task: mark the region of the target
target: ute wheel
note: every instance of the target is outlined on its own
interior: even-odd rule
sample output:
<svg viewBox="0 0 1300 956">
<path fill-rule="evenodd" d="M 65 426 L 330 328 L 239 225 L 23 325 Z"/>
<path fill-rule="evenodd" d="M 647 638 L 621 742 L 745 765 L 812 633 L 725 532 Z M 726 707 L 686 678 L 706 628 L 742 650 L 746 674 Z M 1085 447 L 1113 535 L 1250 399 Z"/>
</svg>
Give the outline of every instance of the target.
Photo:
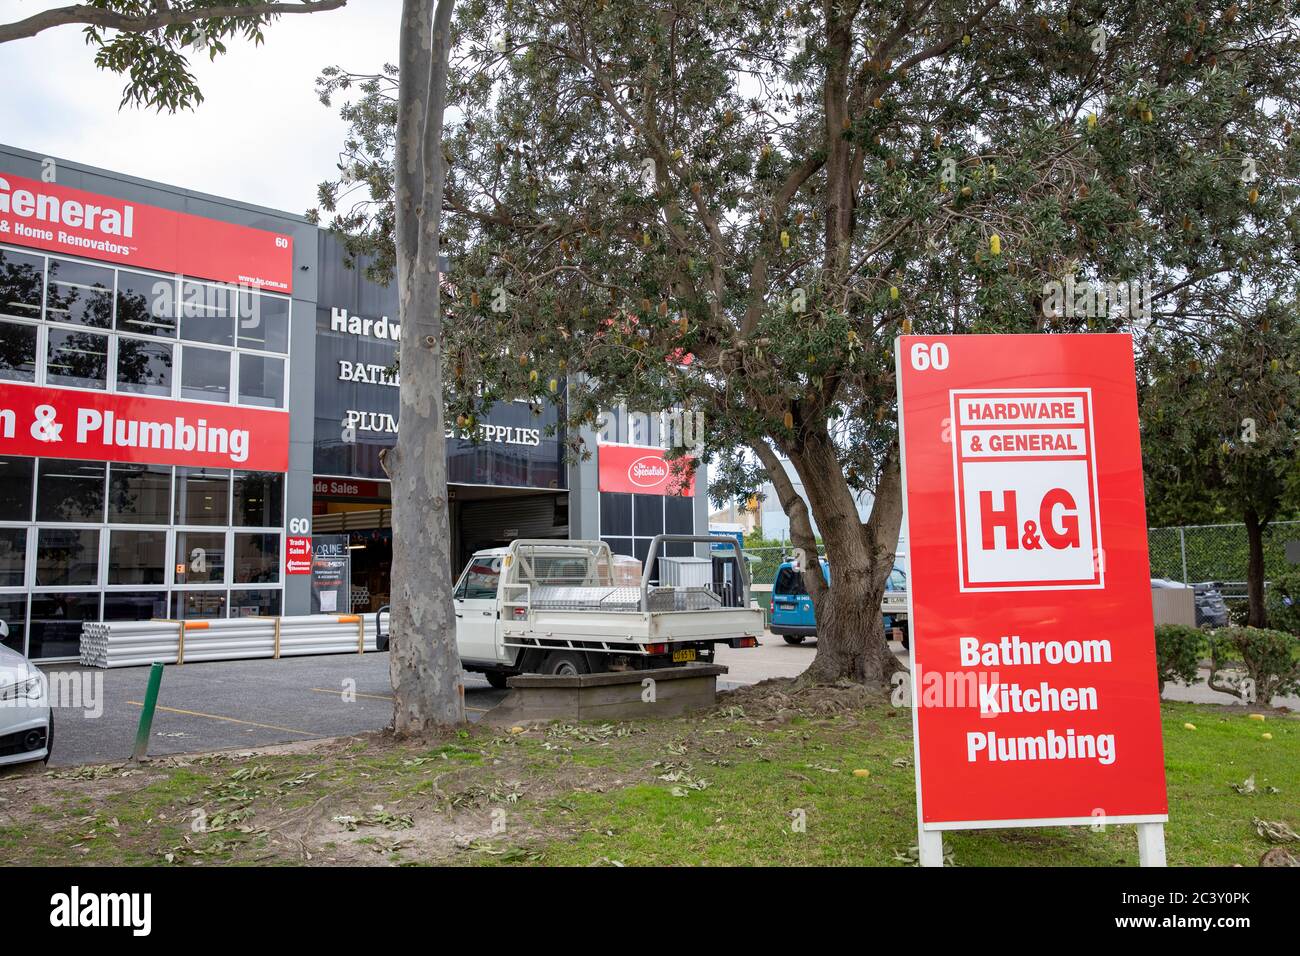
<svg viewBox="0 0 1300 956">
<path fill-rule="evenodd" d="M 556 676 L 574 676 L 589 673 L 590 669 L 585 654 L 579 651 L 567 650 L 555 650 L 547 654 L 543 660 L 540 672 L 545 675 Z"/>
<path fill-rule="evenodd" d="M 497 689 L 506 689 L 508 679 L 511 675 L 506 672 L 498 670 L 492 670 L 484 673 L 483 675 L 492 688 Z"/>
<path fill-rule="evenodd" d="M 48 721 L 47 734 L 47 751 L 43 763 L 48 764 L 49 760 L 52 755 L 54 738 L 54 730 L 53 707 L 51 710 Z"/>
<path fill-rule="evenodd" d="M 783 635 L 784 640 L 787 644 L 794 645 L 799 645 L 803 643 L 805 639 L 805 635 Z"/>
</svg>

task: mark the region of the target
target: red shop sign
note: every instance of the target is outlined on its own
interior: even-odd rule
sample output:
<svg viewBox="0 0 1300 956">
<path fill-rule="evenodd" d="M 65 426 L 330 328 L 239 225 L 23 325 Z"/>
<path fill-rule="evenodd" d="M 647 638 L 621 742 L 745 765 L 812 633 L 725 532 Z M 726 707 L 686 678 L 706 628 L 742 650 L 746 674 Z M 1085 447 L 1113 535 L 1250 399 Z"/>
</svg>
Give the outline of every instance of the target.
<svg viewBox="0 0 1300 956">
<path fill-rule="evenodd" d="M 278 472 L 287 471 L 289 414 L 285 411 L 208 404 L 4 383 L 0 385 L 0 454 L 107 461 L 215 467 Z"/>
<path fill-rule="evenodd" d="M 78 190 L 0 172 L 0 241 L 54 252 L 287 293 L 292 291 L 293 267 L 293 242 L 290 236 Z"/>
<path fill-rule="evenodd" d="M 311 537 L 289 536 L 286 540 L 285 570 L 288 575 L 311 574 L 313 554 Z"/>
<path fill-rule="evenodd" d="M 689 470 L 691 458 L 681 458 L 669 463 L 662 449 L 650 447 L 602 444 L 598 450 L 598 491 L 659 495 L 694 496 L 694 473 Z"/>
<path fill-rule="evenodd" d="M 896 343 L 905 506 L 919 821 L 924 855 L 927 831 L 996 826 L 1163 822 L 1167 812 L 1132 339 L 1127 335 L 902 336 Z"/>
</svg>

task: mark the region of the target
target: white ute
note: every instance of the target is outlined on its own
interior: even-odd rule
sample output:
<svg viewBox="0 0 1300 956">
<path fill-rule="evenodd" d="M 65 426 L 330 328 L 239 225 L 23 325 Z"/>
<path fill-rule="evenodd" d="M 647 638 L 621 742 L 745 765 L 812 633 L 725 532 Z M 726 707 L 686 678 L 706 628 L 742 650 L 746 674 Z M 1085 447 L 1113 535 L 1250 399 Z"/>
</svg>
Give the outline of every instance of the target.
<svg viewBox="0 0 1300 956">
<path fill-rule="evenodd" d="M 508 546 L 475 552 L 453 591 L 458 649 L 463 668 L 484 673 L 494 687 L 504 687 L 509 676 L 521 673 L 571 675 L 601 671 L 642 669 L 712 661 L 714 645 L 755 647 L 763 630 L 762 610 L 751 606 L 747 567 L 736 543 L 716 536 L 660 535 L 652 540 L 643 571 L 639 562 L 613 554 L 605 542 L 552 539 L 519 539 Z M 379 633 L 379 650 L 387 649 L 388 634 Z M 629 565 L 640 578 L 629 577 Z"/>
</svg>

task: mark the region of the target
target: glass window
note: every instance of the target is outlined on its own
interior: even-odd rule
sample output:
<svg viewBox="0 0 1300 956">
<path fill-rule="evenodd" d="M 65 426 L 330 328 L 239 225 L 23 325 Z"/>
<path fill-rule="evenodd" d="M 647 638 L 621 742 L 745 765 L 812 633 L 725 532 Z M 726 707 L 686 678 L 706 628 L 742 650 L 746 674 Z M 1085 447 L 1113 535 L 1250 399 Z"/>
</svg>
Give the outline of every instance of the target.
<svg viewBox="0 0 1300 956">
<path fill-rule="evenodd" d="M 624 493 L 601 492 L 600 497 L 600 528 L 603 534 L 629 537 L 632 533 L 632 495 Z"/>
<path fill-rule="evenodd" d="M 455 594 L 455 599 L 492 599 L 496 597 L 500 574 L 501 558 L 484 557 L 473 558 Z"/>
<path fill-rule="evenodd" d="M 215 344 L 233 346 L 235 341 L 235 314 L 238 307 L 237 290 L 233 287 L 213 285 L 188 281 L 183 281 L 182 286 L 180 313 L 180 337 L 185 340 Z"/>
<path fill-rule="evenodd" d="M 795 571 L 790 567 L 785 567 L 780 570 L 773 588 L 773 595 L 782 595 L 797 596 L 807 594 L 803 574 Z"/>
<path fill-rule="evenodd" d="M 223 590 L 216 591 L 173 591 L 172 596 L 172 618 L 185 620 L 189 619 L 226 618 L 227 592 Z"/>
<path fill-rule="evenodd" d="M 166 531 L 112 530 L 110 534 L 109 547 L 108 585 L 160 585 L 165 583 L 166 547 Z"/>
<path fill-rule="evenodd" d="M 613 554 L 626 555 L 630 556 L 634 554 L 633 539 L 630 537 L 604 537 L 603 535 L 601 540 L 608 544 Z"/>
<path fill-rule="evenodd" d="M 655 495 L 634 495 L 634 531 L 637 536 L 650 536 L 663 533 L 664 527 L 664 497 Z"/>
<path fill-rule="evenodd" d="M 176 469 L 175 521 L 176 525 L 217 525 L 224 526 L 228 524 L 228 502 L 230 479 L 230 472 L 213 469 L 180 467 Z"/>
<path fill-rule="evenodd" d="M 108 505 L 108 522 L 113 523 L 168 524 L 170 516 L 171 490 L 171 468 L 167 466 L 115 463 L 109 467 Z"/>
<path fill-rule="evenodd" d="M 0 587 L 21 587 L 25 585 L 24 575 L 26 552 L 26 528 L 0 528 Z"/>
<path fill-rule="evenodd" d="M 0 322 L 0 380 L 27 382 L 35 382 L 38 328 L 36 326 L 13 322 Z"/>
<path fill-rule="evenodd" d="M 33 594 L 31 605 L 30 641 L 28 655 L 32 659 L 54 657 L 79 657 L 82 623 L 99 620 L 100 593 L 80 593 L 75 594 Z"/>
<path fill-rule="evenodd" d="M 104 514 L 104 489 L 105 463 L 98 462 L 52 459 L 40 460 L 36 515 L 38 521 L 73 522 L 102 522 Z"/>
<path fill-rule="evenodd" d="M 168 277 L 143 274 L 120 270 L 117 281 L 116 330 L 130 333 L 174 338 L 176 331 L 176 280 Z"/>
<path fill-rule="evenodd" d="M 35 459 L 26 457 L 4 456 L 0 458 L 0 520 L 13 521 L 31 521 L 33 478 Z"/>
<path fill-rule="evenodd" d="M 99 532 L 93 529 L 57 529 L 43 528 L 38 531 L 35 585 L 39 587 L 66 586 L 92 586 L 98 584 Z"/>
<path fill-rule="evenodd" d="M 282 353 L 287 352 L 291 301 L 286 298 L 274 297 L 245 291 L 241 293 L 238 332 L 239 346 Z"/>
<path fill-rule="evenodd" d="M 175 580 L 177 584 L 219 584 L 225 582 L 225 534 L 221 532 L 197 532 L 177 531 L 176 535 Z"/>
<path fill-rule="evenodd" d="M 103 620 L 108 621 L 165 619 L 168 615 L 168 604 L 166 592 L 106 592 L 104 597 Z"/>
<path fill-rule="evenodd" d="M 106 377 L 108 359 L 108 335 L 62 329 L 50 328 L 48 332 L 47 365 L 46 380 L 48 384 L 86 388 L 105 389 Z"/>
<path fill-rule="evenodd" d="M 279 408 L 283 407 L 284 379 L 284 360 L 255 354 L 239 354 L 239 403 Z"/>
<path fill-rule="evenodd" d="M 267 616 L 279 616 L 281 612 L 281 591 L 277 589 L 252 589 L 248 590 L 232 590 L 230 596 L 230 617 Z"/>
<path fill-rule="evenodd" d="M 0 620 L 4 620 L 8 628 L 8 637 L 2 639 L 1 643 L 20 653 L 25 653 L 27 602 L 27 595 L 0 595 Z"/>
<path fill-rule="evenodd" d="M 195 400 L 228 402 L 230 385 L 230 361 L 231 353 L 217 350 L 189 347 L 182 347 L 182 367 L 181 398 Z"/>
<path fill-rule="evenodd" d="M 234 472 L 234 508 L 233 523 L 238 526 L 251 527 L 281 527 L 283 523 L 283 474 L 266 472 Z"/>
<path fill-rule="evenodd" d="M 232 583 L 241 584 L 274 583 L 279 582 L 280 554 L 280 535 L 276 533 L 255 534 L 238 533 L 234 534 L 234 572 Z"/>
<path fill-rule="evenodd" d="M 666 532 L 672 534 L 694 534 L 694 498 L 681 496 L 664 496 Z M 638 534 L 641 533 L 638 526 Z"/>
<path fill-rule="evenodd" d="M 44 285 L 44 257 L 0 250 L 0 314 L 33 319 L 40 319 Z"/>
<path fill-rule="evenodd" d="M 119 336 L 117 354 L 116 387 L 118 391 L 169 397 L 172 392 L 173 347 L 168 343 L 154 342 Z"/>
<path fill-rule="evenodd" d="M 113 308 L 114 276 L 112 269 L 69 260 L 51 259 L 49 265 L 49 286 L 45 317 L 50 321 L 90 326 L 105 329 L 110 328 Z"/>
</svg>

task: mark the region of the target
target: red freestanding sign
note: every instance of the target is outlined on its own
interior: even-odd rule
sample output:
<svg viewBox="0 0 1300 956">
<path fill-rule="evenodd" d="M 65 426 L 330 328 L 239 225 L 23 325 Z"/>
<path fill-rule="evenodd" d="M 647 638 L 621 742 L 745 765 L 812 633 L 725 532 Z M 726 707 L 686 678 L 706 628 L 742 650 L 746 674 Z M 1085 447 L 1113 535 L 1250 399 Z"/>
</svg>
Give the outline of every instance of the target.
<svg viewBox="0 0 1300 956">
<path fill-rule="evenodd" d="M 1005 826 L 1164 822 L 1167 815 L 1133 353 L 1130 335 L 904 336 L 896 341 L 910 611 L 913 707 L 919 820 L 923 843 L 927 831 Z"/>
</svg>

